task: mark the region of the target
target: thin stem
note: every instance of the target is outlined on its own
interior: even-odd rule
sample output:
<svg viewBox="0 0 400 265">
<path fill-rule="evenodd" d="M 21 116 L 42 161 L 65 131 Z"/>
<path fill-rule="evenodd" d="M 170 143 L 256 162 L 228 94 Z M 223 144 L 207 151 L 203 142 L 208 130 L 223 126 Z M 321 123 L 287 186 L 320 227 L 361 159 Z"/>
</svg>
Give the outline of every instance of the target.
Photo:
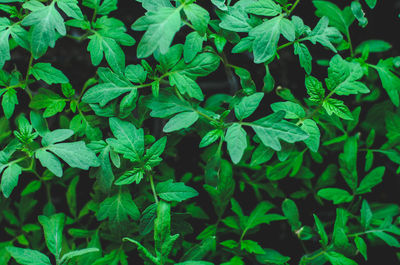
<svg viewBox="0 0 400 265">
<path fill-rule="evenodd" d="M 152 174 L 149 174 L 149 178 L 152 191 L 154 198 L 156 204 L 158 204 L 158 199 L 154 184 L 154 182 Z"/>
<path fill-rule="evenodd" d="M 300 2 L 300 0 L 296 0 L 296 2 L 295 2 L 287 13 L 287 16 L 289 16 L 294 10 Z"/>
<path fill-rule="evenodd" d="M 31 100 L 32 98 L 32 94 L 28 86 L 28 83 L 31 69 L 33 61 L 33 56 L 31 53 L 30 57 L 27 70 L 26 72 L 25 81 L 24 79 L 23 87 L 22 87 L 27 93 Z"/>
<path fill-rule="evenodd" d="M 347 40 L 349 44 L 350 52 L 352 58 L 354 58 L 354 53 L 351 39 L 350 34 L 351 33 L 347 30 L 346 34 Z"/>
</svg>

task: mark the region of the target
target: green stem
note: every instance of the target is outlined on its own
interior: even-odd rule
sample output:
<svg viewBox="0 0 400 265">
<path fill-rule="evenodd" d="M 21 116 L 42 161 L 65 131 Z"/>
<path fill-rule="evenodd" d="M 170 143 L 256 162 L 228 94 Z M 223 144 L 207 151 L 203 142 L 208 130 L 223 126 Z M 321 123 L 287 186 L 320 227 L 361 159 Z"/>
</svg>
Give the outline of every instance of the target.
<svg viewBox="0 0 400 265">
<path fill-rule="evenodd" d="M 354 53 L 351 39 L 350 34 L 351 33 L 347 30 L 346 34 L 347 40 L 349 44 L 350 52 L 352 58 L 354 58 Z"/>
<path fill-rule="evenodd" d="M 300 2 L 300 0 L 296 0 L 296 2 L 295 2 L 287 13 L 287 16 L 289 16 L 294 10 Z"/>
<path fill-rule="evenodd" d="M 29 88 L 28 83 L 31 69 L 33 61 L 33 56 L 31 53 L 30 57 L 27 70 L 25 78 L 23 85 L 23 87 L 22 87 L 27 93 L 31 100 L 32 98 L 32 93 Z"/>
<path fill-rule="evenodd" d="M 154 198 L 156 204 L 158 204 L 158 199 L 154 184 L 154 182 L 152 174 L 149 174 L 149 178 L 152 191 Z"/>
</svg>

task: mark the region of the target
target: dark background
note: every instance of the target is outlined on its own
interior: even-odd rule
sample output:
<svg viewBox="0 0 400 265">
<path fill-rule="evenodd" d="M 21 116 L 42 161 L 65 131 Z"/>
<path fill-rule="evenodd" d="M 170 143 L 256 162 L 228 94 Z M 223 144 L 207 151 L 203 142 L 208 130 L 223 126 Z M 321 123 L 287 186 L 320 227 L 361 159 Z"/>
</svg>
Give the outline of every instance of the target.
<svg viewBox="0 0 400 265">
<path fill-rule="evenodd" d="M 400 20 L 397 16 L 400 12 L 400 1 L 392 0 L 380 0 L 374 10 L 369 10 L 361 0 L 369 22 L 366 28 L 360 28 L 355 21 L 350 29 L 354 48 L 363 41 L 371 39 L 381 39 L 393 44 L 393 49 L 385 54 L 371 55 L 371 63 L 376 63 L 379 58 L 385 58 L 399 55 L 400 45 Z M 58 40 L 54 49 L 49 49 L 47 53 L 40 61 L 50 62 L 56 67 L 62 70 L 71 81 L 72 85 L 77 88 L 81 87 L 87 79 L 94 76 L 97 69 L 91 65 L 90 57 L 86 49 L 88 41 L 79 42 L 66 38 Z M 248 235 L 249 239 L 253 238 L 258 240 L 264 247 L 273 248 L 288 256 L 292 257 L 292 261 L 297 262 L 304 253 L 298 241 L 284 222 L 263 227 L 256 235 Z M 289 47 L 280 52 L 281 60 L 271 63 L 271 72 L 278 85 L 289 88 L 300 98 L 305 97 L 304 80 L 305 73 L 299 66 L 298 58 L 293 53 L 293 48 Z M 192 151 L 198 149 L 199 137 L 189 136 L 178 145 L 178 156 L 170 166 L 176 168 L 176 175 L 181 176 L 187 172 L 202 174 L 202 170 L 199 166 L 199 154 Z M 383 181 L 367 199 L 373 201 L 399 203 L 399 197 L 395 190 L 400 186 L 399 179 L 395 174 L 393 165 L 383 157 L 375 163 L 389 166 Z M 138 2 L 131 0 L 119 1 L 118 10 L 109 15 L 121 19 L 125 24 L 129 33 L 138 41 L 143 32 L 133 32 L 130 28 L 131 24 L 138 18 L 143 15 L 145 11 Z M 384 246 L 375 246 L 368 249 L 369 258 L 368 262 L 363 261 L 360 255 L 357 257 L 359 264 L 399 264 L 394 249 Z M 302 223 L 313 226 L 312 212 L 322 213 L 320 219 L 331 220 L 335 219 L 332 205 L 322 207 L 311 200 L 299 204 Z M 254 64 L 247 54 L 229 55 L 229 61 L 250 71 L 259 89 L 262 84 L 264 71 L 262 66 Z M 200 80 L 200 86 L 212 87 L 211 93 L 222 92 L 227 93 L 229 86 L 225 72 L 221 66 L 218 71 L 209 77 Z M 313 28 L 319 20 L 314 13 L 315 9 L 310 0 L 302 0 L 293 13 L 303 19 L 305 24 Z M 236 187 L 235 197 L 243 207 L 247 215 L 258 203 L 250 188 L 241 193 Z M 12 52 L 12 62 L 7 63 L 6 68 L 12 68 L 15 64 L 22 69 L 26 67 L 29 56 L 27 52 L 18 49 Z M 319 45 L 309 46 L 314 59 L 330 59 L 333 54 Z M 201 193 L 199 199 L 209 216 L 214 216 L 212 206 L 208 196 L 201 186 L 202 182 L 196 189 Z M 139 63 L 136 57 L 136 45 L 132 47 L 123 47 L 126 57 L 126 65 Z M 326 67 L 319 66 L 314 62 L 312 75 L 320 77 L 326 76 Z M 266 106 L 281 99 L 272 93 L 261 104 Z M 174 39 L 174 43 L 183 43 L 187 32 L 184 28 Z M 194 237 L 205 227 L 203 223 L 193 223 L 194 229 Z M 306 244 L 309 250 L 318 249 L 318 241 L 311 241 Z M 17 108 L 17 112 L 24 112 L 23 104 L 29 102 L 27 98 L 23 98 Z M 202 6 L 212 11 L 209 1 L 196 1 Z M 289 189 L 296 188 L 289 180 L 282 183 Z M 333 1 L 342 7 L 351 1 Z M 91 17 L 91 10 L 84 8 L 84 13 Z M 73 30 L 70 34 L 80 34 L 79 30 Z M 334 163 L 338 157 L 332 157 L 329 162 Z M 86 191 L 93 183 L 88 181 Z M 227 53 L 233 46 L 227 45 Z M 322 171 L 326 165 L 322 165 L 318 170 Z M 211 12 L 212 17 L 216 18 L 215 14 Z M 209 223 L 216 222 L 212 218 Z M 151 58 L 147 59 L 153 65 Z M 277 205 L 282 202 L 279 198 Z M 350 55 L 344 52 L 343 56 Z M 106 65 L 103 59 L 102 66 Z M 81 184 L 85 181 L 82 177 Z"/>
</svg>

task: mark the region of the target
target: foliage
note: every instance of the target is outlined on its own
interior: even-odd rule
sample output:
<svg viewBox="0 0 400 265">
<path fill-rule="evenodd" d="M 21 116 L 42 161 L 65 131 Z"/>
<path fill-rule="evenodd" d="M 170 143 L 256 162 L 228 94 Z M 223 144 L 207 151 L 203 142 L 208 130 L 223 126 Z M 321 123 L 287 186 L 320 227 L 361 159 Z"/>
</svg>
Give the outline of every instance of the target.
<svg viewBox="0 0 400 265">
<path fill-rule="evenodd" d="M 294 15 L 302 4 L 300 0 L 210 0 L 137 0 L 143 9 L 129 10 L 130 18 L 120 16 L 122 0 L 2 0 L 0 6 L 0 91 L 2 114 L 0 121 L 1 226 L 0 263 L 33 265 L 170 264 L 193 265 L 291 264 L 314 265 L 362 264 L 379 244 L 391 249 L 400 257 L 400 201 L 380 201 L 379 187 L 400 174 L 400 68 L 400 57 L 391 51 L 392 45 L 384 40 L 366 39 L 356 46 L 351 39 L 352 30 L 358 26 L 362 30 L 374 21 L 368 21 L 368 15 L 377 6 L 391 1 L 355 0 L 350 3 L 331 0 L 312 0 L 315 25 L 306 25 L 308 18 Z M 285 52 L 297 61 L 289 70 L 302 74 L 304 82 L 294 89 L 282 87 L 271 69 L 285 66 Z M 77 75 L 71 74 L 66 62 L 73 56 L 65 42 L 84 49 L 75 51 L 90 67 Z M 207 87 L 206 81 L 225 74 L 226 80 L 222 89 Z M 293 250 L 282 248 L 276 242 L 281 239 L 304 248 L 304 252 L 293 254 Z"/>
</svg>

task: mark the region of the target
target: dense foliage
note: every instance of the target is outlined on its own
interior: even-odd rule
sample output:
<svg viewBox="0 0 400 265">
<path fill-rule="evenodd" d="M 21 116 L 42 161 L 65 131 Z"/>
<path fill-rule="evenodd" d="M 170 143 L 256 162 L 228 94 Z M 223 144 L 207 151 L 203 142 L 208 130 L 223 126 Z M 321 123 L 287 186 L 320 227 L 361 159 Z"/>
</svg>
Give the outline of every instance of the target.
<svg viewBox="0 0 400 265">
<path fill-rule="evenodd" d="M 296 16 L 296 12 L 303 3 L 299 0 L 216 0 L 206 1 L 184 0 L 139 0 L 121 8 L 122 3 L 135 1 L 98 0 L 0 0 L 0 90 L 2 113 L 0 120 L 0 173 L 1 177 L 0 220 L 0 264 L 50 265 L 153 264 L 210 265 L 277 264 L 344 265 L 365 264 L 371 255 L 385 253 L 391 265 L 400 261 L 400 210 L 398 191 L 400 167 L 400 61 L 389 42 L 364 36 L 356 45 L 351 39 L 351 30 L 365 30 L 369 21 L 364 12 L 373 12 L 376 5 L 385 5 L 396 1 L 358 0 L 351 1 L 313 0 L 307 17 Z M 300 74 L 302 78 L 299 84 L 290 83 L 291 78 Z M 276 76 L 286 72 L 287 87 Z"/>
</svg>

